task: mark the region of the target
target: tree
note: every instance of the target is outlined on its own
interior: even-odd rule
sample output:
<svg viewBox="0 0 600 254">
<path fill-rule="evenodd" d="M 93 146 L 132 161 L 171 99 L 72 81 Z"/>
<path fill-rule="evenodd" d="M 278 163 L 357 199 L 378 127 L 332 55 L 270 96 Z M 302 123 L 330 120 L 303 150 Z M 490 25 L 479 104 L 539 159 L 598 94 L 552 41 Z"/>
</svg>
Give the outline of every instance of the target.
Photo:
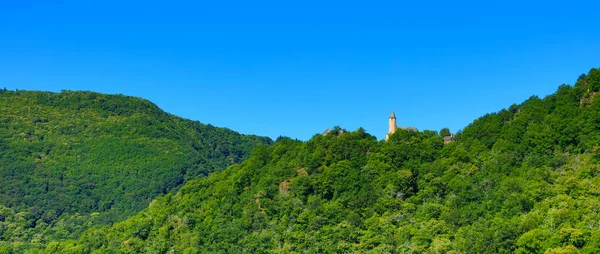
<svg viewBox="0 0 600 254">
<path fill-rule="evenodd" d="M 452 135 L 451 134 L 451 133 L 449 129 L 450 128 L 442 128 L 440 131 L 440 137 L 444 137 Z"/>
</svg>

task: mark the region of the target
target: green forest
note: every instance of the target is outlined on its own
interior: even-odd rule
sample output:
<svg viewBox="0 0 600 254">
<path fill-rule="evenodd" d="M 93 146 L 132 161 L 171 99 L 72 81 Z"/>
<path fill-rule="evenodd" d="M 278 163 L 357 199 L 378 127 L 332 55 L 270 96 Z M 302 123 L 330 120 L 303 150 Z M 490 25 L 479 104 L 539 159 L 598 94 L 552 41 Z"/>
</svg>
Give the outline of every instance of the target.
<svg viewBox="0 0 600 254">
<path fill-rule="evenodd" d="M 224 169 L 249 157 L 253 147 L 273 143 L 269 138 L 242 135 L 230 130 L 180 118 L 166 113 L 150 102 L 139 98 L 120 95 L 107 95 L 91 92 L 78 92 L 64 91 L 60 93 L 0 90 L 0 253 L 43 248 L 47 242 L 78 238 L 82 232 L 91 227 L 111 224 L 136 214 L 148 206 L 152 200 L 158 196 L 174 191 L 187 181 Z"/>
<path fill-rule="evenodd" d="M 135 98 L 80 92 L 54 94 L 33 92 L 3 92 L 2 97 L 1 175 L 0 253 L 372 253 L 600 253 L 600 98 L 594 98 L 600 90 L 600 69 L 579 76 L 575 85 L 561 85 L 554 94 L 541 98 L 534 96 L 523 102 L 481 117 L 457 133 L 454 141 L 445 145 L 443 138 L 449 131 L 409 131 L 400 129 L 386 141 L 378 140 L 361 128 L 352 132 L 337 126 L 325 135 L 317 134 L 305 142 L 282 137 L 273 142 L 266 138 L 246 136 L 168 115 L 148 102 Z M 112 109 L 104 103 L 90 103 L 86 96 L 115 100 Z"/>
</svg>

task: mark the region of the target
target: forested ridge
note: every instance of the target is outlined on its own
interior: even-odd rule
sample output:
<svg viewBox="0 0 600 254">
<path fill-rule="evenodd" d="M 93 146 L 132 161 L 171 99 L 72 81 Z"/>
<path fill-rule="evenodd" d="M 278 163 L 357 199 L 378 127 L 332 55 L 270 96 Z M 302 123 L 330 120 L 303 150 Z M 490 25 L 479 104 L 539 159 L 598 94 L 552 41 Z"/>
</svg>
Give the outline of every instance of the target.
<svg viewBox="0 0 600 254">
<path fill-rule="evenodd" d="M 141 211 L 157 196 L 174 190 L 187 181 L 220 170 L 248 158 L 253 147 L 272 143 L 269 138 L 240 134 L 230 130 L 180 118 L 164 112 L 149 101 L 134 97 L 119 95 L 108 95 L 91 92 L 64 91 L 59 93 L 31 91 L 16 91 L 0 90 L 0 253 L 41 248 L 48 242 L 76 238 L 87 228 L 120 221 Z"/>
<path fill-rule="evenodd" d="M 156 198 L 141 212 L 113 225 L 89 228 L 78 239 L 49 241 L 36 246 L 28 246 L 29 252 L 62 253 L 600 253 L 600 99 L 595 96 L 600 89 L 600 70 L 594 69 L 579 77 L 575 85 L 561 85 L 554 94 L 541 98 L 533 96 L 524 102 L 481 117 L 457 134 L 454 142 L 444 145 L 442 136 L 447 132 L 398 130 L 388 142 L 380 141 L 362 129 L 350 132 L 338 127 L 325 135 L 317 135 L 305 142 L 280 137 L 274 144 L 256 146 L 247 160 L 205 177 L 189 180 L 176 191 L 163 194 Z M 15 247 L 5 246 L 4 252 L 15 251 Z"/>
<path fill-rule="evenodd" d="M 389 142 L 379 141 L 362 129 L 349 132 L 338 127 L 325 135 L 315 135 L 310 141 L 304 142 L 281 137 L 274 145 L 255 147 L 250 158 L 223 171 L 189 181 L 175 193 L 168 193 L 155 199 L 148 208 L 124 221 L 105 227 L 89 229 L 77 240 L 49 242 L 43 252 L 51 253 L 362 253 L 600 253 L 600 99 L 594 98 L 600 89 L 600 71 L 594 68 L 586 75 L 580 76 L 575 85 L 561 85 L 555 93 L 544 98 L 532 97 L 524 102 L 477 119 L 457 135 L 454 142 L 444 145 L 442 137 L 435 131 L 416 132 L 400 130 L 390 137 Z"/>
</svg>

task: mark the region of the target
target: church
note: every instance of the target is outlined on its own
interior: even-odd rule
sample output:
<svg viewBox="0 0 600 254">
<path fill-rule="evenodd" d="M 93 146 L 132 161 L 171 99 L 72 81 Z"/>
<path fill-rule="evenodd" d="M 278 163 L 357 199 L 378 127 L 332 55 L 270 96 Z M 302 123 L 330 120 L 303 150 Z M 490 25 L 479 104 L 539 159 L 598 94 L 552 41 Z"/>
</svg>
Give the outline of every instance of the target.
<svg viewBox="0 0 600 254">
<path fill-rule="evenodd" d="M 397 124 L 395 113 L 393 110 L 389 118 L 389 131 L 387 135 L 386 133 L 386 141 L 389 139 L 390 135 L 394 134 L 395 133 L 397 129 L 401 129 L 405 130 L 418 132 L 418 129 L 414 127 L 405 127 L 407 126 L 402 127 L 398 127 Z"/>
</svg>

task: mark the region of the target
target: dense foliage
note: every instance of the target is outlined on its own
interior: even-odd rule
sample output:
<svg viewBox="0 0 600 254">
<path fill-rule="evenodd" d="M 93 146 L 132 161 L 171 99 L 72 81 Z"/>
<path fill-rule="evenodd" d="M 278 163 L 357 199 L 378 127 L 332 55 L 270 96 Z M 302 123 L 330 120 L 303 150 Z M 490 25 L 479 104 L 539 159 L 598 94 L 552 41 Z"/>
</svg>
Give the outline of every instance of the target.
<svg viewBox="0 0 600 254">
<path fill-rule="evenodd" d="M 35 244 L 56 240 L 77 237 L 90 226 L 103 225 L 122 220 L 142 210 L 157 196 L 173 190 L 188 180 L 223 168 L 248 158 L 253 147 L 271 143 L 269 138 L 242 135 L 227 129 L 215 127 L 184 119 L 165 113 L 152 103 L 138 98 L 119 95 L 106 95 L 90 92 L 64 92 L 59 93 L 0 90 L 0 242 L 25 243 Z"/>
<path fill-rule="evenodd" d="M 109 227 L 87 230 L 78 241 L 52 242 L 43 251 L 61 253 L 115 253 L 119 252 L 184 253 L 267 253 L 329 253 L 333 252 L 412 253 L 600 253 L 600 99 L 594 98 L 600 88 L 600 70 L 594 69 L 587 75 L 582 75 L 574 86 L 562 85 L 555 94 L 542 99 L 533 97 L 523 103 L 476 120 L 457 136 L 456 141 L 446 145 L 438 133 L 432 131 L 416 132 L 400 130 L 387 142 L 379 141 L 362 130 L 347 132 L 338 128 L 324 136 L 318 134 L 306 143 L 282 138 L 272 146 L 256 148 L 249 159 L 222 172 L 188 182 L 176 193 L 169 193 L 154 200 L 149 208 L 135 216 Z"/>
</svg>

